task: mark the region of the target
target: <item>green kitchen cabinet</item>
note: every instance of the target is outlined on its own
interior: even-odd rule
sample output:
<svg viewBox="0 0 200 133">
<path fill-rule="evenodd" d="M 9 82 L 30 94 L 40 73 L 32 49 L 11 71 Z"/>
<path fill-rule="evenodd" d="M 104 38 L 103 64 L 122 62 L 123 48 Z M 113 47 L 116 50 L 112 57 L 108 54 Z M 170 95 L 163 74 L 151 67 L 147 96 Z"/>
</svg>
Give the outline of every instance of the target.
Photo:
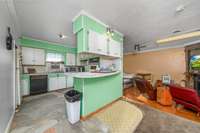
<svg viewBox="0 0 200 133">
<path fill-rule="evenodd" d="M 110 103 L 122 97 L 123 93 L 122 84 L 123 86 L 122 79 L 122 73 L 117 73 L 119 74 L 116 74 L 104 77 L 88 78 L 82 78 L 74 77 L 74 89 L 80 92 L 82 92 L 81 111 L 81 116 L 85 117 L 105 106 Z"/>
<path fill-rule="evenodd" d="M 78 53 L 90 53 L 99 55 L 103 55 L 113 57 L 121 57 L 122 47 L 122 43 L 111 38 L 108 38 L 105 34 L 101 34 L 91 30 L 82 30 L 84 31 L 79 31 L 81 32 L 76 34 L 78 34 L 77 39 L 78 39 L 78 45 L 77 50 L 78 48 Z"/>
<path fill-rule="evenodd" d="M 101 34 L 106 34 L 108 26 L 108 25 L 101 23 L 96 20 L 95 20 L 89 16 L 81 14 L 81 15 L 74 20 L 73 21 L 73 33 L 76 34 L 82 31 L 83 30 L 91 30 Z M 123 41 L 123 35 L 120 33 L 114 30 L 113 33 L 112 39 L 113 39 L 121 43 L 122 45 Z"/>
<path fill-rule="evenodd" d="M 108 36 L 107 33 L 107 27 L 106 25 L 96 21 L 97 20 L 94 20 L 88 16 L 84 15 L 80 15 L 80 16 L 76 18 L 73 22 L 73 32 L 76 34 L 77 38 L 77 52 L 80 53 L 90 53 L 95 54 L 108 56 L 115 57 L 121 57 L 121 54 L 123 42 L 123 35 L 113 30 L 112 36 Z"/>
<path fill-rule="evenodd" d="M 30 76 L 25 74 L 23 75 L 21 75 L 21 84 L 20 82 L 21 87 L 21 91 L 20 91 L 22 96 L 25 96 L 30 95 Z"/>
<path fill-rule="evenodd" d="M 66 78 L 64 74 L 65 73 L 50 73 L 52 74 L 48 74 L 48 90 L 51 91 L 57 90 L 60 89 L 66 88 Z"/>
</svg>

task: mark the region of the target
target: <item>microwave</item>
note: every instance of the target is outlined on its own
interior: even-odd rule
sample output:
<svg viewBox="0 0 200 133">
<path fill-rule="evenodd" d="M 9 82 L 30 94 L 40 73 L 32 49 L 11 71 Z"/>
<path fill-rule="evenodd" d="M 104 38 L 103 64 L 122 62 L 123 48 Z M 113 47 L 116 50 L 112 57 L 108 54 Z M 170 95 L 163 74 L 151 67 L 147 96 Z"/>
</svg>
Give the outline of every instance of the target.
<svg viewBox="0 0 200 133">
<path fill-rule="evenodd" d="M 89 68 L 90 71 L 97 71 L 99 68 L 99 66 L 97 65 L 90 65 Z"/>
</svg>

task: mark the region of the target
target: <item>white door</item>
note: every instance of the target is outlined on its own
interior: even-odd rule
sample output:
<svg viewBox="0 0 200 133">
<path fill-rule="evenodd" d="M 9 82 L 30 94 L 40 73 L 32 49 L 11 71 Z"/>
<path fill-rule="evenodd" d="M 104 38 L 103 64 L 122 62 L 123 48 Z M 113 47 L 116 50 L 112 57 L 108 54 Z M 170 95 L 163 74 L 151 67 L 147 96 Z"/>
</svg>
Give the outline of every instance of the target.
<svg viewBox="0 0 200 133">
<path fill-rule="evenodd" d="M 66 80 L 65 76 L 61 76 L 63 77 L 58 77 L 58 89 L 61 89 L 66 88 Z"/>
<path fill-rule="evenodd" d="M 49 80 L 49 91 L 57 90 L 58 88 L 58 81 L 57 77 L 50 77 Z"/>
<path fill-rule="evenodd" d="M 27 65 L 34 65 L 34 49 L 32 48 L 22 47 L 22 64 Z"/>
<path fill-rule="evenodd" d="M 34 49 L 34 64 L 37 65 L 45 65 L 45 51 L 42 49 Z"/>
<path fill-rule="evenodd" d="M 121 44 L 118 42 L 112 39 L 110 39 L 109 44 L 109 55 L 112 56 L 117 57 L 121 57 Z"/>
<path fill-rule="evenodd" d="M 67 76 L 67 88 L 69 88 L 73 87 L 74 80 L 73 76 Z"/>
<path fill-rule="evenodd" d="M 76 55 L 71 53 L 67 53 L 66 55 L 66 59 L 67 65 L 76 65 Z"/>
</svg>

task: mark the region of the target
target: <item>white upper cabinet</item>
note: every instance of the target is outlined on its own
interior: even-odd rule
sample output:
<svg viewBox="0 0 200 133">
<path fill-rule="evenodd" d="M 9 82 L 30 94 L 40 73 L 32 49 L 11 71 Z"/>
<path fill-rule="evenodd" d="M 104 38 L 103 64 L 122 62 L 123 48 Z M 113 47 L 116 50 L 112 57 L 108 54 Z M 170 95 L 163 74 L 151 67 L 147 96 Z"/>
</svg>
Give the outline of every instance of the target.
<svg viewBox="0 0 200 133">
<path fill-rule="evenodd" d="M 22 64 L 27 65 L 45 65 L 45 51 L 42 49 L 37 49 L 25 47 L 22 47 Z"/>
<path fill-rule="evenodd" d="M 121 57 L 121 44 L 118 42 L 112 39 L 109 40 L 109 46 L 108 44 L 109 48 L 109 53 L 108 51 L 109 55 L 110 56 L 117 57 Z"/>
<path fill-rule="evenodd" d="M 34 49 L 34 60 L 35 58 L 34 62 L 35 60 L 34 65 L 45 65 L 45 51 L 42 49 Z"/>
<path fill-rule="evenodd" d="M 76 65 L 76 55 L 71 53 L 67 53 L 66 56 L 66 65 Z"/>
<path fill-rule="evenodd" d="M 97 32 L 92 31 L 88 31 L 88 52 L 91 53 L 103 55 L 115 57 L 121 57 L 121 43 L 112 39 L 108 39 L 108 37 L 106 35 L 97 33 Z"/>
<path fill-rule="evenodd" d="M 107 41 L 108 43 L 107 38 L 105 35 L 97 33 L 97 32 L 92 31 L 88 31 L 88 52 L 99 54 L 106 55 L 108 51 L 107 50 Z"/>
<path fill-rule="evenodd" d="M 22 64 L 26 65 L 30 65 L 34 64 L 34 50 L 32 48 L 22 47 Z"/>
</svg>

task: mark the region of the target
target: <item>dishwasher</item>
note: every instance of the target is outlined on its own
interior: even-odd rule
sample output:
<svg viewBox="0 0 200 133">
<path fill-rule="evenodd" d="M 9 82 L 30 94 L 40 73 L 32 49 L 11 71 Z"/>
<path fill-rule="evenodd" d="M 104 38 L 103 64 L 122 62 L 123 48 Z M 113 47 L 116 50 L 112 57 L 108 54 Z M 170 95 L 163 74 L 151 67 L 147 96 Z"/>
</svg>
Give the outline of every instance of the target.
<svg viewBox="0 0 200 133">
<path fill-rule="evenodd" d="M 48 90 L 48 79 L 47 75 L 33 75 L 31 76 L 30 77 L 30 95 L 33 95 L 37 94 L 46 93 Z"/>
</svg>

